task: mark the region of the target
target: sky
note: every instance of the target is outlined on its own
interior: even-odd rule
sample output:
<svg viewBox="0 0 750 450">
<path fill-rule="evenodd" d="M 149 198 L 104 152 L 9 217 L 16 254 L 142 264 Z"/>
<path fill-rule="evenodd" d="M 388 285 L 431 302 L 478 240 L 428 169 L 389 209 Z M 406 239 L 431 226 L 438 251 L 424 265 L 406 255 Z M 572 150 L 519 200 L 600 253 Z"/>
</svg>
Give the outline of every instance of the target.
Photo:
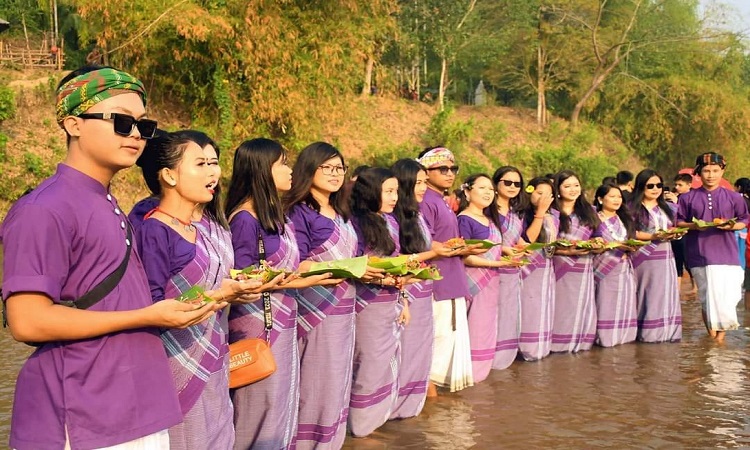
<svg viewBox="0 0 750 450">
<path fill-rule="evenodd" d="M 750 32 L 750 0 L 700 0 L 701 7 L 709 7 L 714 4 L 724 4 L 730 6 L 732 9 L 732 14 L 727 18 L 729 27 L 735 31 L 743 31 L 747 33 Z"/>
</svg>

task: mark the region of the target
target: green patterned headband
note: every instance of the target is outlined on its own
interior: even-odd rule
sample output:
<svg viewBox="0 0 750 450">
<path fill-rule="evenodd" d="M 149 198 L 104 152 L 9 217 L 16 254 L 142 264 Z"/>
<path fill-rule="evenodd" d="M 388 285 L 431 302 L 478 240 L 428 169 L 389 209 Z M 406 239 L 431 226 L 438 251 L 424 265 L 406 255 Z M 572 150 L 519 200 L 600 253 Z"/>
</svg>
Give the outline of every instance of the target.
<svg viewBox="0 0 750 450">
<path fill-rule="evenodd" d="M 146 93 L 142 82 L 128 73 L 111 68 L 103 68 L 82 74 L 70 80 L 57 90 L 56 115 L 58 124 L 62 125 L 63 120 L 69 116 L 77 116 L 98 103 L 122 92 L 117 91 L 132 91 L 138 93 L 141 97 L 145 107 L 146 101 Z"/>
</svg>

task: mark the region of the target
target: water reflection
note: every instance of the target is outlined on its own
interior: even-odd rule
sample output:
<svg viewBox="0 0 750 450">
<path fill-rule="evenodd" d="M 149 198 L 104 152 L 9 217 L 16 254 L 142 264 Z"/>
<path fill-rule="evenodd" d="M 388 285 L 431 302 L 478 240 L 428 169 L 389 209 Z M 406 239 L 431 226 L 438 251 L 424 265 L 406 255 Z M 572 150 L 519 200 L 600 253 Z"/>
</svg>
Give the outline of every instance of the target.
<svg viewBox="0 0 750 450">
<path fill-rule="evenodd" d="M 725 345 L 719 346 L 706 336 L 700 317 L 700 307 L 693 297 L 687 295 L 683 301 L 684 337 L 680 344 L 631 344 L 609 349 L 597 349 L 577 355 L 555 355 L 535 363 L 518 362 L 505 371 L 493 371 L 485 382 L 459 393 L 444 393 L 437 399 L 428 401 L 423 414 L 416 418 L 390 422 L 366 439 L 347 439 L 345 449 L 509 449 L 628 448 L 699 448 L 718 447 L 737 448 L 750 446 L 750 383 L 747 376 L 750 357 L 746 353 L 750 329 L 742 329 L 728 334 Z M 0 334 L 0 345 L 3 349 L 3 363 L 0 367 L 0 447 L 7 443 L 10 408 L 16 373 L 32 348 L 11 341 L 7 331 Z M 745 318 L 740 310 L 741 323 Z"/>
</svg>

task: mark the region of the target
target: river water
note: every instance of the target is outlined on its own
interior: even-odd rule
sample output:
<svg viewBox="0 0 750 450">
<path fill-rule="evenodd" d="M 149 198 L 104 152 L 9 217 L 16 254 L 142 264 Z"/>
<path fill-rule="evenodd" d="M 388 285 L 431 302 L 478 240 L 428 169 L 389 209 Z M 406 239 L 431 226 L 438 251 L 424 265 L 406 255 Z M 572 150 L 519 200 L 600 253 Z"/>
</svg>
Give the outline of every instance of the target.
<svg viewBox="0 0 750 450">
<path fill-rule="evenodd" d="M 750 357 L 747 352 L 750 336 L 743 310 L 739 312 L 742 329 L 728 333 L 725 345 L 718 345 L 707 337 L 700 320 L 700 307 L 693 295 L 683 291 L 684 340 L 678 344 L 629 344 L 610 349 L 599 348 L 576 355 L 559 354 L 534 363 L 517 362 L 505 371 L 493 371 L 487 380 L 472 388 L 453 394 L 442 392 L 440 398 L 429 400 L 422 414 L 416 418 L 387 423 L 367 439 L 347 439 L 345 449 L 390 449 L 621 448 L 652 448 L 656 449 L 721 447 L 736 448 L 750 446 Z M 0 348 L 4 349 L 0 373 L 0 448 L 6 444 L 15 378 L 22 363 L 33 349 L 13 341 L 6 330 L 0 333 Z"/>
</svg>

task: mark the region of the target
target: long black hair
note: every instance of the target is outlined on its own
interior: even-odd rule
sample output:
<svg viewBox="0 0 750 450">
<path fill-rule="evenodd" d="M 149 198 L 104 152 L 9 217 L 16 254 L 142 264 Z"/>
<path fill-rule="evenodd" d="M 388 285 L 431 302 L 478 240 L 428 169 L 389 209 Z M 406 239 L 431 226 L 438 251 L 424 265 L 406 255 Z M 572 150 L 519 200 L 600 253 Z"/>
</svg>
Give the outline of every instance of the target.
<svg viewBox="0 0 750 450">
<path fill-rule="evenodd" d="M 396 249 L 395 243 L 392 239 L 388 230 L 386 220 L 380 213 L 382 205 L 382 186 L 385 181 L 396 177 L 390 169 L 376 167 L 366 169 L 360 172 L 353 186 L 350 201 L 351 215 L 359 226 L 364 238 L 366 247 L 378 255 L 391 255 Z"/>
<path fill-rule="evenodd" d="M 544 184 L 549 185 L 554 198 L 555 194 L 555 186 L 553 180 L 546 176 L 536 177 L 529 181 L 528 185 L 536 189 L 538 185 Z M 530 200 L 523 212 L 524 216 L 524 221 L 527 227 L 530 223 L 531 224 L 536 214 L 536 206 L 533 205 Z M 547 242 L 547 234 L 543 225 L 540 232 L 540 233 L 535 242 Z"/>
<path fill-rule="evenodd" d="M 398 201 L 393 213 L 399 224 L 399 240 L 402 253 L 420 253 L 428 250 L 426 238 L 423 234 L 419 219 L 420 209 L 414 193 L 418 174 L 427 170 L 420 163 L 412 159 L 405 158 L 397 161 L 391 166 L 391 170 L 398 181 Z"/>
<path fill-rule="evenodd" d="M 734 184 L 735 190 L 740 194 L 741 194 L 749 209 L 750 209 L 750 178 L 743 177 L 736 180 Z"/>
<path fill-rule="evenodd" d="M 495 171 L 491 179 L 496 191 L 501 180 L 504 175 L 511 172 L 518 174 L 521 185 L 517 196 L 509 200 L 510 211 L 515 213 L 520 216 L 523 216 L 525 210 L 529 203 L 529 199 L 524 190 L 524 179 L 522 174 L 519 169 L 513 166 L 502 166 Z"/>
<path fill-rule="evenodd" d="M 284 214 L 280 198 L 273 181 L 272 167 L 280 158 L 286 158 L 286 152 L 282 145 L 276 141 L 264 138 L 258 138 L 242 142 L 234 153 L 233 170 L 226 200 L 226 210 L 231 216 L 246 200 L 252 200 L 254 211 L 263 229 L 270 233 L 284 234 Z"/>
<path fill-rule="evenodd" d="M 605 183 L 598 187 L 594 196 L 594 205 L 598 211 L 602 211 L 603 206 L 599 199 L 606 196 L 613 189 L 618 191 L 623 199 L 623 202 L 616 212 L 617 216 L 619 217 L 626 229 L 628 239 L 629 238 L 633 238 L 635 234 L 635 225 L 622 195 L 622 191 L 616 182 L 608 182 L 610 183 Z"/>
<path fill-rule="evenodd" d="M 635 179 L 635 184 L 631 199 L 630 212 L 635 221 L 636 230 L 643 230 L 647 228 L 650 216 L 647 209 L 642 203 L 648 180 L 653 177 L 658 177 L 660 183 L 663 183 L 663 179 L 654 169 L 645 169 L 638 173 Z M 657 203 L 660 209 L 668 216 L 671 221 L 674 221 L 674 213 L 662 194 L 657 199 Z"/>
<path fill-rule="evenodd" d="M 580 222 L 593 230 L 598 228 L 600 221 L 593 207 L 586 199 L 584 189 L 579 177 L 572 170 L 565 170 L 558 172 L 555 176 L 555 192 L 557 192 L 559 197 L 560 187 L 568 178 L 575 177 L 581 186 L 581 192 L 574 204 L 573 212 L 578 217 Z M 570 230 L 571 222 L 570 216 L 563 211 L 560 199 L 558 197 L 556 208 L 559 212 L 560 216 L 560 231 L 565 234 Z"/>
<path fill-rule="evenodd" d="M 482 178 L 485 178 L 492 183 L 492 179 L 487 173 L 478 173 L 470 175 L 466 178 L 460 187 L 456 192 L 457 199 L 459 203 L 457 212 L 459 213 L 466 209 L 469 205 L 469 201 L 464 190 L 472 190 L 476 181 Z M 500 229 L 501 225 L 500 217 L 495 203 L 496 201 L 496 193 L 495 193 L 491 204 L 487 207 L 483 209 L 483 214 L 489 219 Z"/>
<path fill-rule="evenodd" d="M 346 168 L 345 158 L 342 153 L 332 145 L 324 142 L 317 142 L 309 145 L 301 151 L 293 167 L 292 189 L 283 196 L 284 211 L 288 212 L 295 204 L 305 203 L 319 212 L 320 206 L 311 193 L 313 179 L 318 168 L 328 160 L 339 157 Z M 337 214 L 347 221 L 349 217 L 349 211 L 346 199 L 346 194 L 343 190 L 344 182 L 341 189 L 330 194 L 329 203 Z"/>
<path fill-rule="evenodd" d="M 159 171 L 165 168 L 174 169 L 180 162 L 189 143 L 193 142 L 203 149 L 210 145 L 214 148 L 218 156 L 220 156 L 220 150 L 217 144 L 204 133 L 196 130 L 181 130 L 168 133 L 162 131 L 147 143 L 147 147 L 135 163 L 141 167 L 144 180 L 154 196 L 159 198 L 162 194 L 161 185 L 159 179 Z M 220 224 L 224 229 L 228 229 L 226 218 L 220 201 L 221 191 L 220 183 L 217 183 L 212 200 L 203 205 L 203 213 L 210 219 Z"/>
</svg>

